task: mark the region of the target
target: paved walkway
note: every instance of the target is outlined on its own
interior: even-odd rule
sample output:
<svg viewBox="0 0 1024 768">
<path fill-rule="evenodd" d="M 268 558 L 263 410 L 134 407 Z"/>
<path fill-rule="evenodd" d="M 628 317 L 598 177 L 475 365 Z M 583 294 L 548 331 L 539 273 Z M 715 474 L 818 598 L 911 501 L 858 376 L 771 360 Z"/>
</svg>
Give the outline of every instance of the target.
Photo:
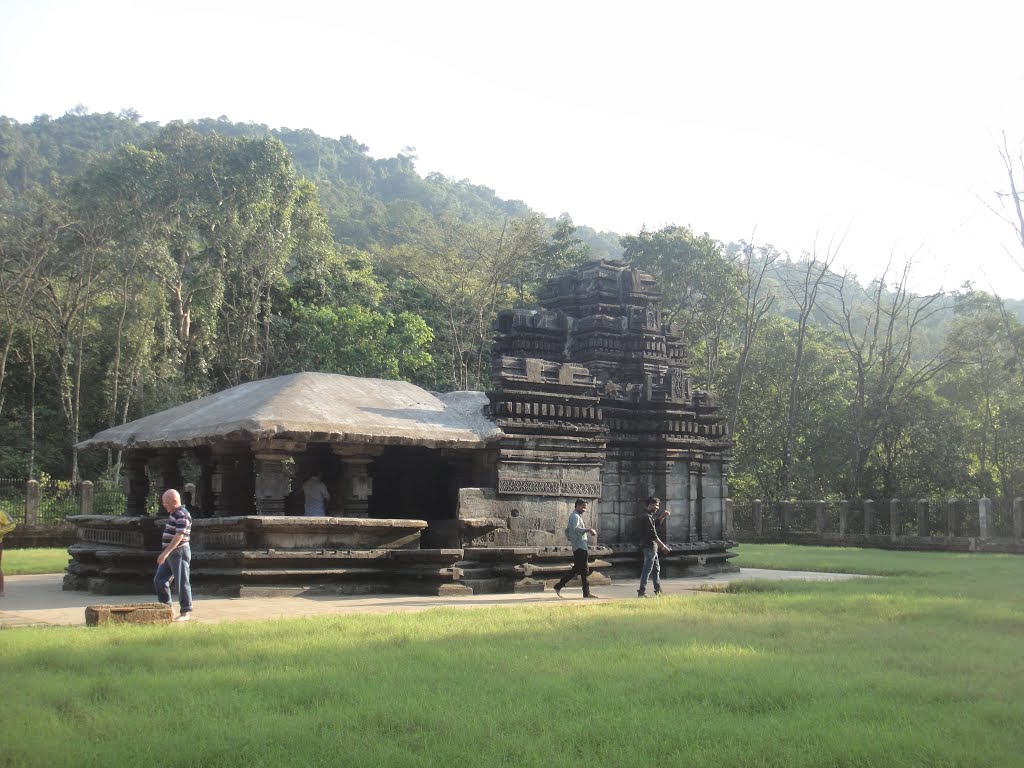
<svg viewBox="0 0 1024 768">
<path fill-rule="evenodd" d="M 195 597 L 193 620 L 202 623 L 211 623 L 353 613 L 419 611 L 439 607 L 456 607 L 465 608 L 523 604 L 601 604 L 601 600 L 583 601 L 579 588 L 564 589 L 561 599 L 550 590 L 537 593 L 482 595 L 458 597 L 395 595 L 370 595 L 346 596 L 317 593 L 286 597 L 217 598 L 199 595 Z M 32 626 L 85 626 L 85 607 L 92 605 L 149 602 L 152 598 L 146 595 L 104 596 L 61 590 L 63 574 L 6 576 L 6 596 L 0 599 L 0 628 Z M 701 577 L 664 579 L 662 583 L 666 594 L 696 594 L 712 585 L 721 585 L 740 580 L 843 580 L 858 577 L 847 574 L 784 571 L 744 568 L 738 573 L 727 573 Z M 636 584 L 632 581 L 620 581 L 592 590 L 606 600 L 636 599 Z"/>
</svg>

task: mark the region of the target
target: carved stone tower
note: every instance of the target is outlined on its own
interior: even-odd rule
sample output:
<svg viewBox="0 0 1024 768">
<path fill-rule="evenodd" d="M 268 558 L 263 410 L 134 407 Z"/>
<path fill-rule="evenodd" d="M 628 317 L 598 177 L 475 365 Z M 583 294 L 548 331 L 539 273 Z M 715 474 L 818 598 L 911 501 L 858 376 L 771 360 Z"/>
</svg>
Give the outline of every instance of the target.
<svg viewBox="0 0 1024 768">
<path fill-rule="evenodd" d="M 594 522 L 601 542 L 612 547 L 612 563 L 635 554 L 635 530 L 646 496 L 658 496 L 672 513 L 664 535 L 677 548 L 668 562 L 686 566 L 724 565 L 728 557 L 725 535 L 726 468 L 731 445 L 711 394 L 692 389 L 685 367 L 685 346 L 676 328 L 664 322 L 659 306 L 661 296 L 652 276 L 620 262 L 598 261 L 585 264 L 549 282 L 539 293 L 540 311 L 508 310 L 497 317 L 491 413 L 505 433 L 497 460 L 498 498 L 547 496 L 562 498 L 563 521 L 575 496 L 594 499 Z M 554 539 L 561 537 L 556 520 Z"/>
</svg>

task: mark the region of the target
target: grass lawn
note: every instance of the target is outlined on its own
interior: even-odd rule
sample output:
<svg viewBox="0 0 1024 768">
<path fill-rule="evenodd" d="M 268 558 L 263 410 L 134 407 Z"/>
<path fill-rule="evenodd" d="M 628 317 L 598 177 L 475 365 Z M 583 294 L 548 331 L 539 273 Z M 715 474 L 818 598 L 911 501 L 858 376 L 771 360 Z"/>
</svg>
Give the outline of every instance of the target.
<svg viewBox="0 0 1024 768">
<path fill-rule="evenodd" d="M 5 575 L 22 575 L 33 574 L 62 573 L 69 561 L 69 556 L 66 548 L 27 548 L 25 549 L 5 549 L 3 553 L 2 567 Z"/>
<path fill-rule="evenodd" d="M 1024 558 L 999 555 L 930 554 L 742 545 L 739 565 L 844 569 L 897 575 L 849 582 L 746 582 L 724 592 L 641 601 L 427 611 L 415 614 L 363 615 L 215 625 L 26 629 L 0 631 L 4 734 L 0 766 L 446 766 L 712 766 L 716 768 L 766 766 L 1019 766 L 1024 764 Z"/>
</svg>

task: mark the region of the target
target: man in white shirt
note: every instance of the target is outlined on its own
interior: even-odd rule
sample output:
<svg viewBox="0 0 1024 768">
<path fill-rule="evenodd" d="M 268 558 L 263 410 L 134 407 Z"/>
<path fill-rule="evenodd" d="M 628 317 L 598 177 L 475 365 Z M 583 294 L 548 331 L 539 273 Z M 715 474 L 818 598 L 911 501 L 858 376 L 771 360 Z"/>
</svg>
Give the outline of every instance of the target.
<svg viewBox="0 0 1024 768">
<path fill-rule="evenodd" d="M 325 516 L 326 512 L 326 506 L 330 499 L 330 495 L 326 486 L 322 481 L 320 473 L 317 473 L 312 476 L 303 484 L 304 504 L 304 516 Z"/>
</svg>

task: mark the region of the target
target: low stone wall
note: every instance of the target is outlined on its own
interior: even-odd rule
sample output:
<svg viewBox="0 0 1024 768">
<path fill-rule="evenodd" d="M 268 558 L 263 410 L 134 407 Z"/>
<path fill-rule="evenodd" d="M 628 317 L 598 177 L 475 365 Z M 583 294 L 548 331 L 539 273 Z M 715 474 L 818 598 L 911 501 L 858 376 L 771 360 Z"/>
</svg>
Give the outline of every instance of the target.
<svg viewBox="0 0 1024 768">
<path fill-rule="evenodd" d="M 78 539 L 75 527 L 69 524 L 65 524 L 50 526 L 27 526 L 19 524 L 15 530 L 3 537 L 3 544 L 5 549 L 46 548 L 67 548 Z"/>
<path fill-rule="evenodd" d="M 783 543 L 822 546 L 857 547 L 912 551 L 980 552 L 1024 554 L 1024 542 L 1010 538 L 983 539 L 976 537 L 931 537 L 849 534 L 794 532 L 774 532 L 758 534 L 736 531 L 732 537 L 739 543 Z"/>
<path fill-rule="evenodd" d="M 659 556 L 662 578 L 680 578 L 726 572 L 736 572 L 740 569 L 728 562 L 738 554 L 728 550 L 736 546 L 736 542 L 729 540 L 686 543 L 666 542 L 672 547 L 672 551 Z M 616 578 L 629 579 L 639 579 L 643 558 L 640 547 L 633 545 L 614 546 L 612 552 L 605 558 L 611 563 L 607 573 Z"/>
</svg>

